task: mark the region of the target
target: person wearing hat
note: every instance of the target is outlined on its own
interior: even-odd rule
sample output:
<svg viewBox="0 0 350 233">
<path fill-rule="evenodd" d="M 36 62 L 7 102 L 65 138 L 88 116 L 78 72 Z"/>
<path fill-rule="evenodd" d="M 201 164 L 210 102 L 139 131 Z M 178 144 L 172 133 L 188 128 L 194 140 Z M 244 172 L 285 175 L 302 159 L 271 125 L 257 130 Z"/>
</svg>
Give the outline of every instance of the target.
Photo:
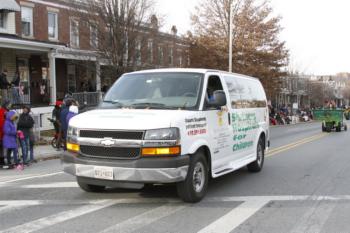
<svg viewBox="0 0 350 233">
<path fill-rule="evenodd" d="M 19 118 L 17 125 L 17 130 L 18 130 L 22 131 L 24 135 L 24 139 L 25 143 L 23 143 L 22 151 L 23 155 L 24 163 L 33 162 L 35 162 L 34 161 L 31 144 L 30 145 L 31 139 L 30 141 L 31 135 L 31 131 L 34 125 L 34 121 L 31 115 L 29 114 L 31 110 L 29 106 L 24 106 L 22 110 L 24 110 L 23 111 Z M 31 150 L 30 157 L 29 161 L 27 161 L 28 155 L 28 151 Z"/>
<path fill-rule="evenodd" d="M 11 107 L 11 104 L 9 100 L 4 100 L 2 104 L 0 110 L 0 166 L 4 166 L 5 164 L 5 159 L 4 161 L 5 155 L 4 157 L 3 140 L 3 136 L 4 134 L 3 129 L 6 117 L 6 113 L 8 112 Z"/>
</svg>

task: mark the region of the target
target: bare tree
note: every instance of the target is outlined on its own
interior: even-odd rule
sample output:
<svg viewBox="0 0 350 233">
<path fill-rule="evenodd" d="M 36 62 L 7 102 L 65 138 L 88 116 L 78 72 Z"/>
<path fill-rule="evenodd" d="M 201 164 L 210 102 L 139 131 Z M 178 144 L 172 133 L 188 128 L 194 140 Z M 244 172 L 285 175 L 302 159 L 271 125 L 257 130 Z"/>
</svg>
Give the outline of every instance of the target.
<svg viewBox="0 0 350 233">
<path fill-rule="evenodd" d="M 80 20 L 88 30 L 84 31 L 90 35 L 86 38 L 94 37 L 95 42 L 94 46 L 106 63 L 110 65 L 110 72 L 118 75 L 135 68 L 138 64 L 142 46 L 142 36 L 146 30 L 153 30 L 158 31 L 158 20 L 153 11 L 154 0 L 86 0 L 85 6 L 78 5 L 84 9 L 77 9 L 74 14 L 77 14 Z"/>
</svg>

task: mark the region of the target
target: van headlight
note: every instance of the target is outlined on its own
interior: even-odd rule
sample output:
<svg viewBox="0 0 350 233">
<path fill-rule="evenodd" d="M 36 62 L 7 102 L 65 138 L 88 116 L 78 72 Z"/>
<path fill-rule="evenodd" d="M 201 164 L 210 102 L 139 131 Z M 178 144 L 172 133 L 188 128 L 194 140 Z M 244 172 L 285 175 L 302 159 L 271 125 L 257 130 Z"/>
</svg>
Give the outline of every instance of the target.
<svg viewBox="0 0 350 233">
<path fill-rule="evenodd" d="M 181 154 L 180 137 L 180 130 L 177 128 L 166 128 L 164 129 L 160 129 L 150 130 L 146 131 L 142 150 L 141 154 L 145 157 L 151 156 L 178 156 Z"/>
<path fill-rule="evenodd" d="M 68 127 L 67 136 L 70 137 L 78 137 L 78 132 L 79 134 L 78 128 L 70 126 Z"/>
<path fill-rule="evenodd" d="M 178 128 L 166 128 L 164 129 L 159 129 L 151 130 L 147 130 L 145 136 L 144 140 L 180 140 L 180 133 Z"/>
</svg>

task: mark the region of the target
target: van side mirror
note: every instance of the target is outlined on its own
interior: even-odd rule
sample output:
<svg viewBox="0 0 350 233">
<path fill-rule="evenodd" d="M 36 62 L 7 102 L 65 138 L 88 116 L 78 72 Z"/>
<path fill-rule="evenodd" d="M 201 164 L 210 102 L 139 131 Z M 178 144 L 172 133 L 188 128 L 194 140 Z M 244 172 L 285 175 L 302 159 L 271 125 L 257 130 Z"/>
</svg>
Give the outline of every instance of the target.
<svg viewBox="0 0 350 233">
<path fill-rule="evenodd" d="M 213 96 L 213 100 L 212 100 L 207 103 L 207 107 L 212 108 L 220 108 L 224 106 L 226 106 L 227 102 L 226 95 L 224 91 L 222 90 L 216 90 L 218 91 L 214 91 Z"/>
</svg>

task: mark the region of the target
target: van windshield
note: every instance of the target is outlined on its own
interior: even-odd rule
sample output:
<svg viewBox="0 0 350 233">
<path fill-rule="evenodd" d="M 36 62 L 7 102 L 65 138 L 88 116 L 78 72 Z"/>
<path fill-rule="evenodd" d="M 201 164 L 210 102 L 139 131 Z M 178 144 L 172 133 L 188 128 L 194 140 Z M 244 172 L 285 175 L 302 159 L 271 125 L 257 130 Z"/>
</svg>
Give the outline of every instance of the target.
<svg viewBox="0 0 350 233">
<path fill-rule="evenodd" d="M 103 102 L 102 107 L 129 108 L 143 109 L 147 108 L 152 109 L 194 109 L 198 108 L 200 98 L 199 97 L 203 78 L 203 74 L 195 73 L 148 73 L 144 74 L 130 74 L 122 76 L 111 88 L 106 95 Z"/>
</svg>

